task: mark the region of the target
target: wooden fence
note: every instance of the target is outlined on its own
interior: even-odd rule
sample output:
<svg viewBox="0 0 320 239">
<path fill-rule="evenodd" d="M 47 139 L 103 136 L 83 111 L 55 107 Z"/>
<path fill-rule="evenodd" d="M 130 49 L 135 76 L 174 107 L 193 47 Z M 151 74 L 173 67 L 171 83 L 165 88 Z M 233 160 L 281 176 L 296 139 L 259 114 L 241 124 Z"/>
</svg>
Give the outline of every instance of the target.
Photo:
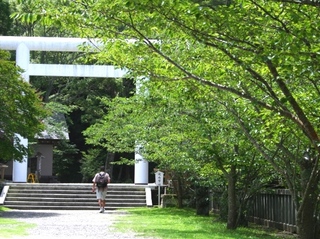
<svg viewBox="0 0 320 239">
<path fill-rule="evenodd" d="M 265 226 L 293 233 L 297 231 L 295 219 L 296 217 L 296 213 L 291 195 L 289 190 L 282 189 L 278 189 L 271 192 L 262 193 L 254 197 L 248 209 L 248 221 L 256 224 Z M 218 202 L 221 194 L 216 192 L 212 194 L 211 210 L 218 212 L 220 208 L 219 207 Z"/>
<path fill-rule="evenodd" d="M 276 190 L 271 193 L 262 193 L 256 196 L 253 201 L 253 205 L 250 209 L 249 216 L 249 221 L 261 225 L 267 226 L 273 228 L 290 232 L 295 233 L 297 229 L 295 220 L 296 216 L 296 213 L 291 195 L 289 190 Z"/>
</svg>

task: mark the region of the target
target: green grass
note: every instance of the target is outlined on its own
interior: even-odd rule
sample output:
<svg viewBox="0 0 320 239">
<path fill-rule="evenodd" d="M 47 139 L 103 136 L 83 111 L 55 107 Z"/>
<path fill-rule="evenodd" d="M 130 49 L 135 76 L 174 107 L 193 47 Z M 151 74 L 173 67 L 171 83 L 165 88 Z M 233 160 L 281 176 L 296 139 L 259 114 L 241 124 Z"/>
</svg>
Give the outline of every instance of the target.
<svg viewBox="0 0 320 239">
<path fill-rule="evenodd" d="M 13 219 L 5 218 L 2 216 L 2 212 L 10 210 L 6 208 L 1 206 L 0 207 L 0 238 L 14 238 L 14 236 L 21 236 L 28 235 L 27 233 L 27 229 L 31 228 L 35 225 L 34 224 L 21 222 Z"/>
<path fill-rule="evenodd" d="M 287 235 L 276 235 L 276 231 L 268 230 L 263 230 L 260 228 L 239 228 L 235 230 L 227 230 L 225 223 L 218 222 L 213 216 L 207 217 L 201 216 L 197 216 L 193 210 L 170 208 L 139 208 L 137 209 L 128 209 L 129 215 L 124 217 L 119 217 L 117 222 L 114 227 L 117 230 L 124 232 L 131 231 L 140 235 L 149 236 L 166 239 L 236 239 L 267 239 L 294 238 Z"/>
</svg>

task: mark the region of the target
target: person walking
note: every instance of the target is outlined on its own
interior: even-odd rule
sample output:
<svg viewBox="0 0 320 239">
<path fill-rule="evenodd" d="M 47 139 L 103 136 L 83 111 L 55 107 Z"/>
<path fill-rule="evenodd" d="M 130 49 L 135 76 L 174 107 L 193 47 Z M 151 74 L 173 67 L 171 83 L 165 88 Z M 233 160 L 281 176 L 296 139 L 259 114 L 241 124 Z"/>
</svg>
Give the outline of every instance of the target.
<svg viewBox="0 0 320 239">
<path fill-rule="evenodd" d="M 109 174 L 105 172 L 105 170 L 104 166 L 101 166 L 100 168 L 100 172 L 95 174 L 95 175 L 92 181 L 93 182 L 92 191 L 92 192 L 96 192 L 96 195 L 100 209 L 99 213 L 104 213 L 105 207 L 105 203 L 108 185 L 109 184 L 111 179 Z"/>
</svg>

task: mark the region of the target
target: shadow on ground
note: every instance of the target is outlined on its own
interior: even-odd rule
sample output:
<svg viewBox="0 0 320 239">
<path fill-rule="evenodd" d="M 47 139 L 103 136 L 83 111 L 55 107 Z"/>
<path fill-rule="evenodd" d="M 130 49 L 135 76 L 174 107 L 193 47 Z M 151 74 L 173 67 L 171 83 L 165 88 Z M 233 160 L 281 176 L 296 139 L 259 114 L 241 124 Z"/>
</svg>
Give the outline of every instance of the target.
<svg viewBox="0 0 320 239">
<path fill-rule="evenodd" d="M 52 212 L 45 212 L 41 211 L 37 212 L 33 211 L 19 211 L 13 210 L 11 211 L 4 211 L 0 212 L 0 217 L 6 218 L 19 219 L 37 218 L 40 218 L 51 217 L 59 215 L 58 213 Z"/>
</svg>

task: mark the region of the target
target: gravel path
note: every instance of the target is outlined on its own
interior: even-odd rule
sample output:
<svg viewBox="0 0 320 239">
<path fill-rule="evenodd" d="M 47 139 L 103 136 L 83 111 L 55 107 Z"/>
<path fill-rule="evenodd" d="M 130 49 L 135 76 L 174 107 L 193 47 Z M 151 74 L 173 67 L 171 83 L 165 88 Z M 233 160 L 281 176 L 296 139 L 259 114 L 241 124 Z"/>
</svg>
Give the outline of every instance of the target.
<svg viewBox="0 0 320 239">
<path fill-rule="evenodd" d="M 126 216 L 126 212 L 109 211 L 105 211 L 105 213 L 99 213 L 98 211 L 84 210 L 56 210 L 52 211 L 36 210 L 10 210 L 12 211 L 2 212 L 1 216 L 5 218 L 12 218 L 20 221 L 37 224 L 37 226 L 28 230 L 28 236 L 20 237 L 12 237 L 15 239 L 49 239 L 66 238 L 71 239 L 75 238 L 79 239 L 86 238 L 92 238 L 97 239 L 97 238 L 120 239 L 157 239 L 153 238 L 140 236 L 131 232 L 121 233 L 123 232 L 117 232 L 112 226 L 115 222 L 125 216 Z M 0 237 L 1 239 L 1 232 Z"/>
</svg>

